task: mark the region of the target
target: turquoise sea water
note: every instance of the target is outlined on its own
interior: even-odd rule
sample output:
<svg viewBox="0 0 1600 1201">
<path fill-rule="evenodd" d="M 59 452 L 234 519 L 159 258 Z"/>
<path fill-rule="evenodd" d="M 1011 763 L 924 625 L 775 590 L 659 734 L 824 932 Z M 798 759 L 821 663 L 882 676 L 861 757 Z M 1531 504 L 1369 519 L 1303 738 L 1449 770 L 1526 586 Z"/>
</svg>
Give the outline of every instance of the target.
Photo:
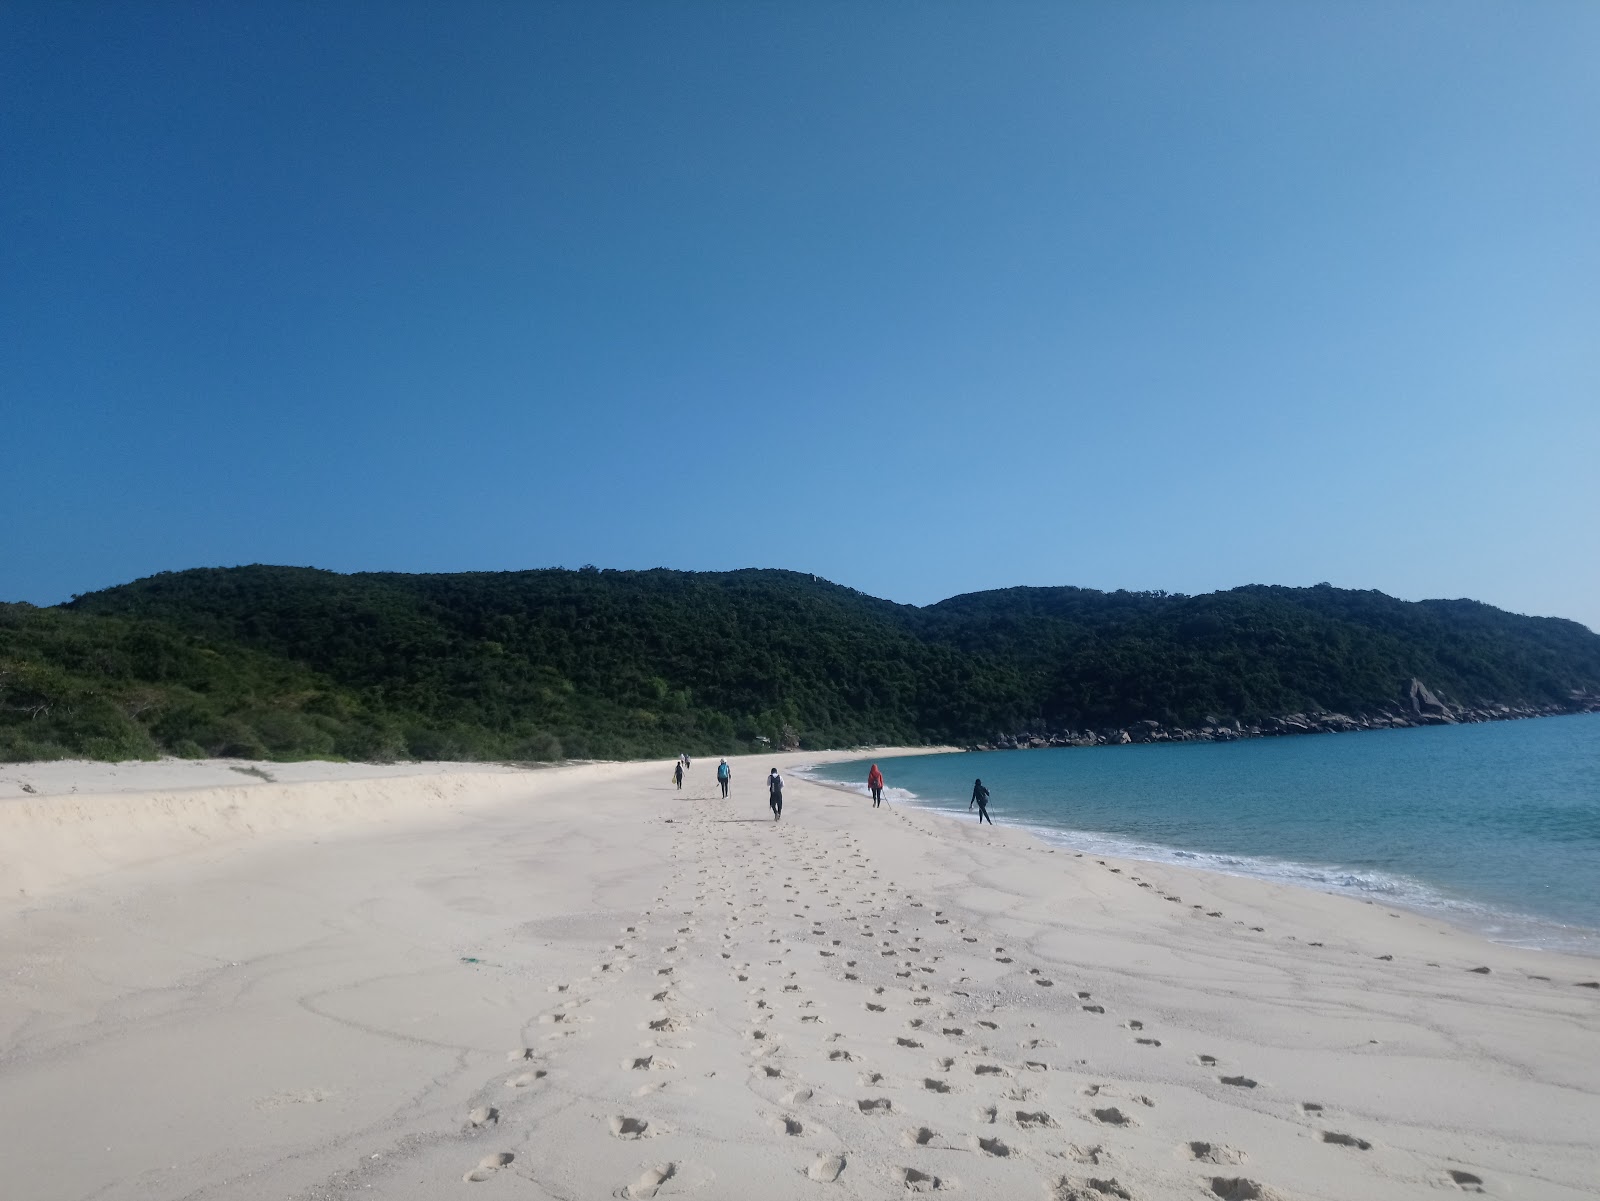
<svg viewBox="0 0 1600 1201">
<path fill-rule="evenodd" d="M 1105 855 L 1162 861 L 1295 884 L 1431 911 L 1504 941 L 1600 955 L 1600 713 L 1476 725 L 1240 741 L 919 756 L 882 761 L 891 800 L 965 815 L 975 776 L 992 790 L 991 815 L 998 822 L 1027 826 L 1049 841 Z M 806 774 L 864 789 L 868 761 L 819 767 Z"/>
</svg>

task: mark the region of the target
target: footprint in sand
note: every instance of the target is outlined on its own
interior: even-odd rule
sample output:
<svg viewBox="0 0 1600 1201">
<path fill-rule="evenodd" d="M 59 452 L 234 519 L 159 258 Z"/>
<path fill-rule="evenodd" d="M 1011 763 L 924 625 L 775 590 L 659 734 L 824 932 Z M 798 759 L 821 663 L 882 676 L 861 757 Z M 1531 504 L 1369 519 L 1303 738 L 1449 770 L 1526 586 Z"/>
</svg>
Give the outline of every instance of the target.
<svg viewBox="0 0 1600 1201">
<path fill-rule="evenodd" d="M 1202 1066 L 1215 1066 L 1218 1061 L 1216 1057 L 1208 1054 L 1198 1054 L 1195 1061 Z"/>
<path fill-rule="evenodd" d="M 623 1139 L 639 1139 L 647 1136 L 649 1131 L 649 1122 L 645 1120 L 621 1115 L 611 1117 L 609 1127 L 613 1136 Z"/>
<path fill-rule="evenodd" d="M 622 1195 L 630 1201 L 638 1201 L 655 1197 L 663 1184 L 675 1175 L 676 1165 L 672 1163 L 665 1163 L 644 1171 L 635 1182 L 624 1189 Z"/>
<path fill-rule="evenodd" d="M 1258 1086 L 1258 1082 L 1246 1076 L 1225 1076 L 1219 1077 L 1219 1081 L 1226 1085 L 1248 1089 L 1253 1089 Z"/>
<path fill-rule="evenodd" d="M 464 1175 L 463 1180 L 467 1182 L 483 1182 L 493 1177 L 499 1169 L 510 1164 L 515 1158 L 513 1154 L 508 1152 L 502 1152 L 483 1157 L 475 1167 Z"/>
<path fill-rule="evenodd" d="M 1244 1161 L 1245 1157 L 1244 1153 L 1233 1148 L 1204 1141 L 1191 1141 L 1186 1145 L 1191 1158 L 1196 1161 L 1218 1165 L 1236 1165 Z"/>
<path fill-rule="evenodd" d="M 1324 1143 L 1355 1148 L 1364 1151 L 1371 1149 L 1371 1143 L 1356 1136 L 1328 1131 L 1323 1131 L 1320 1138 Z"/>
<path fill-rule="evenodd" d="M 509 1088 L 522 1088 L 530 1086 L 547 1075 L 546 1070 L 537 1070 L 535 1071 L 522 1073 L 507 1080 L 504 1085 Z"/>
<path fill-rule="evenodd" d="M 874 1099 L 865 1099 L 857 1101 L 858 1110 L 863 1114 L 869 1115 L 882 1114 L 889 1114 L 892 1110 L 892 1102 L 887 1098 L 876 1098 Z"/>
<path fill-rule="evenodd" d="M 1009 1157 L 1012 1153 L 1012 1149 L 999 1138 L 988 1138 L 980 1136 L 976 1139 L 978 1149 L 985 1154 L 993 1157 L 1002 1158 Z"/>
<path fill-rule="evenodd" d="M 1092 1109 L 1091 1113 L 1095 1120 L 1104 1124 L 1120 1126 L 1132 1125 L 1134 1121 L 1115 1106 L 1101 1109 Z"/>
<path fill-rule="evenodd" d="M 1473 1173 L 1461 1170 L 1447 1169 L 1446 1178 L 1450 1184 L 1464 1191 L 1476 1193 L 1485 1193 L 1482 1179 Z"/>
<path fill-rule="evenodd" d="M 800 1122 L 784 1114 L 773 1121 L 772 1126 L 776 1132 L 791 1137 L 800 1136 L 803 1132 L 803 1127 Z"/>
<path fill-rule="evenodd" d="M 1015 1110 L 1014 1119 L 1019 1128 L 1025 1129 L 1054 1128 L 1058 1126 L 1049 1113 L 1044 1111 L 1033 1111 Z"/>
<path fill-rule="evenodd" d="M 1213 1177 L 1210 1182 L 1211 1193 L 1225 1201 L 1279 1201 L 1278 1195 L 1255 1181 L 1240 1177 Z"/>
<path fill-rule="evenodd" d="M 483 1128 L 497 1124 L 500 1116 L 498 1109 L 492 1106 L 479 1106 L 470 1110 L 467 1116 L 467 1123 L 470 1128 Z"/>
<path fill-rule="evenodd" d="M 844 1170 L 847 1162 L 844 1156 L 836 1154 L 818 1157 L 806 1170 L 807 1177 L 814 1181 L 829 1183 L 836 1182 Z"/>
<path fill-rule="evenodd" d="M 1133 1201 L 1132 1196 L 1115 1178 L 1108 1179 L 1092 1178 L 1076 1183 L 1063 1175 L 1052 1187 L 1051 1196 L 1053 1201 L 1105 1201 L 1109 1198 L 1118 1201 Z"/>
<path fill-rule="evenodd" d="M 951 1188 L 953 1183 L 932 1174 L 908 1167 L 900 1170 L 897 1175 L 908 1192 L 932 1192 Z"/>
</svg>

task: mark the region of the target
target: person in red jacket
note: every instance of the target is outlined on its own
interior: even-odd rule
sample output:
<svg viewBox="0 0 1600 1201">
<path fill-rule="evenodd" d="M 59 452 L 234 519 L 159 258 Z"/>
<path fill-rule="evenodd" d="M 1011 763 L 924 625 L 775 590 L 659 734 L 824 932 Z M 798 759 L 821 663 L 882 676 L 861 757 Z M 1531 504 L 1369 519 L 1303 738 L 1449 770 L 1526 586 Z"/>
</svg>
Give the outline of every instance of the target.
<svg viewBox="0 0 1600 1201">
<path fill-rule="evenodd" d="M 882 774 L 875 762 L 871 767 L 867 779 L 868 787 L 873 799 L 873 808 L 879 807 L 884 786 L 884 780 Z"/>
</svg>

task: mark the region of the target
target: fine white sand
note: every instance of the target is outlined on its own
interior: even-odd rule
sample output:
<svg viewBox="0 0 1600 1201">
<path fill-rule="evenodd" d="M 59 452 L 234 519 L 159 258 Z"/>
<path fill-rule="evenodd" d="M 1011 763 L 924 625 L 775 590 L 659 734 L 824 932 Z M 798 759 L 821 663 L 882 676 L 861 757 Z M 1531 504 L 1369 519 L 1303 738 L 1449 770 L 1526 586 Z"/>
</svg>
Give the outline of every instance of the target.
<svg viewBox="0 0 1600 1201">
<path fill-rule="evenodd" d="M 1437 1198 L 1465 1193 L 1539 1201 L 1596 1196 L 1600 1173 L 1600 988 L 1600 962 L 1497 946 L 1415 914 L 1252 881 L 1072 855 L 1013 831 L 958 821 L 789 778 L 783 822 L 771 821 L 761 781 L 767 767 L 829 758 L 807 754 L 736 761 L 732 799 L 718 798 L 710 761 L 698 761 L 680 793 L 666 763 L 558 768 L 269 766 L 270 784 L 220 764 L 0 767 L 0 1197 L 21 1199 L 212 1198 L 895 1198 L 917 1192 L 1048 1201 Z"/>
</svg>

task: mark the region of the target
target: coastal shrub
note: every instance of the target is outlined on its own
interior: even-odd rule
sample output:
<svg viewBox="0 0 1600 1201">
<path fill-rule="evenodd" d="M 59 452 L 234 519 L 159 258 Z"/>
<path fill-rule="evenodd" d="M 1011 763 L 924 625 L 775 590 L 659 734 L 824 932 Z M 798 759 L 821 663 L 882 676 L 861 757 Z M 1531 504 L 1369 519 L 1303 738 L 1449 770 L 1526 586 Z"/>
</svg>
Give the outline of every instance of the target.
<svg viewBox="0 0 1600 1201">
<path fill-rule="evenodd" d="M 532 735 L 518 742 L 513 748 L 509 756 L 512 760 L 531 762 L 550 762 L 560 760 L 563 756 L 562 742 L 554 735 L 546 732 Z"/>
</svg>

